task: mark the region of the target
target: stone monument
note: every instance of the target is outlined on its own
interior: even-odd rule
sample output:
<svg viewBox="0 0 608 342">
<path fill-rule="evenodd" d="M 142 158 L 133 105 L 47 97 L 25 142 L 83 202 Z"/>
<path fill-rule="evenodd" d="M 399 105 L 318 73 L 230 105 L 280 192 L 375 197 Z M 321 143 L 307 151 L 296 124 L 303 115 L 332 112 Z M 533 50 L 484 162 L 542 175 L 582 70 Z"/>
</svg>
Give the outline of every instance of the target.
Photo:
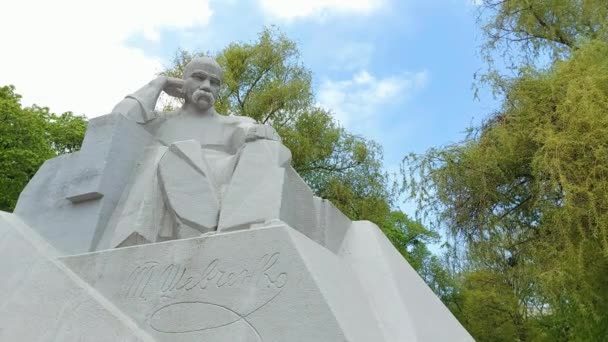
<svg viewBox="0 0 608 342">
<path fill-rule="evenodd" d="M 0 341 L 174 341 L 245 342 L 347 341 L 354 342 L 469 341 L 473 339 L 371 221 L 351 221 L 329 202 L 315 196 L 290 165 L 291 154 L 272 127 L 259 124 L 246 117 L 218 115 L 213 108 L 223 74 L 219 65 L 210 58 L 196 58 L 186 66 L 183 80 L 160 76 L 117 104 L 111 114 L 91 119 L 80 151 L 47 160 L 23 191 L 13 214 L 0 213 Z M 183 106 L 174 112 L 153 111 L 161 91 L 184 100 Z"/>
</svg>

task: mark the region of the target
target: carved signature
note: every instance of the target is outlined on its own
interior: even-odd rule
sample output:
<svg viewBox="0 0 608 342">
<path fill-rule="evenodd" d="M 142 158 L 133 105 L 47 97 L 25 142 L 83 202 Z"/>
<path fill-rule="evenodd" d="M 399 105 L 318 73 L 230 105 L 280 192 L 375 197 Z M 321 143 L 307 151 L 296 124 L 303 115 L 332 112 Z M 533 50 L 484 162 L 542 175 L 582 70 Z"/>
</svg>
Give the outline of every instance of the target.
<svg viewBox="0 0 608 342">
<path fill-rule="evenodd" d="M 181 264 L 173 263 L 163 267 L 157 261 L 150 261 L 136 266 L 130 274 L 122 288 L 122 295 L 128 298 L 138 298 L 145 299 L 152 294 L 160 294 L 168 297 L 181 291 L 204 290 L 211 286 L 218 288 L 244 286 L 252 286 L 280 289 L 286 285 L 288 273 L 276 271 L 276 265 L 279 260 L 280 252 L 275 253 L 264 255 L 253 268 L 230 268 L 220 259 L 214 259 L 201 271 L 193 270 Z"/>
<path fill-rule="evenodd" d="M 282 291 L 281 288 L 275 295 L 246 313 L 240 313 L 233 310 L 226 306 L 214 303 L 202 301 L 193 301 L 177 302 L 165 305 L 154 311 L 150 318 L 149 323 L 152 328 L 158 332 L 179 334 L 180 333 L 188 333 L 221 328 L 243 321 L 256 335 L 258 341 L 262 341 L 261 335 L 247 317 L 261 308 L 273 301 Z M 214 317 L 213 321 L 206 320 L 201 320 L 200 317 Z M 190 317 L 194 319 L 184 322 L 184 317 Z M 177 317 L 181 320 L 178 322 L 174 321 Z"/>
</svg>

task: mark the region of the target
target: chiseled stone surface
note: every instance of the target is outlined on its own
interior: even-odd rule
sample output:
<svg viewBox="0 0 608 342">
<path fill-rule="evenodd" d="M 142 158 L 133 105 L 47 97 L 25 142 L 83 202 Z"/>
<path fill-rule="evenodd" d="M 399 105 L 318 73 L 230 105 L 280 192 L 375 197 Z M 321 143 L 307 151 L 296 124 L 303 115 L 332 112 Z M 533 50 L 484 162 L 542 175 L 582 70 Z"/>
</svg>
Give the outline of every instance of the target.
<svg viewBox="0 0 608 342">
<path fill-rule="evenodd" d="M 153 338 L 128 317 L 55 258 L 60 254 L 14 215 L 0 212 L 0 296 L 0 341 L 74 341 L 101 342 L 114 341 L 137 342 L 154 342 Z"/>
<path fill-rule="evenodd" d="M 115 115 L 104 115 L 90 120 L 82 147 L 80 151 L 48 160 L 42 166 L 20 195 L 15 211 L 17 215 L 40 234 L 57 249 L 64 253 L 80 253 L 94 250 L 124 190 L 128 186 L 127 182 L 135 164 L 142 154 L 145 147 L 153 142 L 152 138 L 141 126 L 121 116 Z"/>
<path fill-rule="evenodd" d="M 361 297 L 362 289 L 356 277 L 342 259 L 284 224 L 240 231 L 65 257 L 59 259 L 130 317 L 158 341 L 340 341 L 382 341 L 382 334 L 367 300 Z"/>
<path fill-rule="evenodd" d="M 337 254 L 281 222 L 264 227 L 69 256 L 63 256 L 12 214 L 0 212 L 0 275 L 5 281 L 0 284 L 0 340 L 49 341 L 208 341 L 212 342 L 237 341 L 473 341 L 468 334 L 393 247 L 375 225 L 365 221 L 352 222 Z"/>
<path fill-rule="evenodd" d="M 349 219 L 329 201 L 315 196 L 313 199 L 316 212 L 317 222 L 317 228 L 321 233 L 321 244 L 333 252 L 338 253 L 342 244 L 342 242 L 348 230 L 352 225 L 352 221 Z"/>
<path fill-rule="evenodd" d="M 218 115 L 213 108 L 223 70 L 210 58 L 197 58 L 186 66 L 183 80 L 160 76 L 120 102 L 111 114 L 90 120 L 81 151 L 47 161 L 21 194 L 14 214 L 0 213 L 0 309 L 0 341 L 168 341 L 249 342 L 342 341 L 346 342 L 473 341 L 470 336 L 372 222 L 351 221 L 330 202 L 316 196 L 290 165 L 291 154 L 273 128 L 243 117 Z M 184 99 L 184 105 L 173 113 L 155 112 L 154 107 L 161 92 Z"/>
<path fill-rule="evenodd" d="M 455 342 L 472 341 L 471 337 L 410 265 L 405 261 L 403 257 L 392 245 L 376 225 L 368 221 L 354 221 L 345 236 L 338 254 L 350 265 L 360 281 L 385 334 L 386 341 L 451 341 Z"/>
</svg>

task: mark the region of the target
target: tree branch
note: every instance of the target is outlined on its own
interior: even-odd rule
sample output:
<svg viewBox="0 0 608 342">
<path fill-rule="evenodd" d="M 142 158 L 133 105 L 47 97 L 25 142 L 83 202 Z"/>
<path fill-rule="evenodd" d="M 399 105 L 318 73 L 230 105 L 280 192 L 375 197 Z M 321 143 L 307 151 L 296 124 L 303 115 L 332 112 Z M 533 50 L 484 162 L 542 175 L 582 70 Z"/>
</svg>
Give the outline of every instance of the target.
<svg viewBox="0 0 608 342">
<path fill-rule="evenodd" d="M 559 28 L 555 27 L 553 27 L 543 20 L 538 13 L 537 14 L 531 6 L 530 10 L 532 14 L 539 24 L 544 28 L 550 32 L 553 31 L 556 36 L 557 40 L 554 38 L 547 37 L 546 39 L 558 42 L 571 48 L 572 49 L 574 48 L 573 44 L 565 37 L 563 33 Z"/>
<path fill-rule="evenodd" d="M 246 92 L 243 99 L 243 102 L 246 102 L 251 92 L 255 87 L 257 84 L 266 74 L 268 72 L 272 69 L 273 65 L 274 64 L 270 64 L 266 69 L 262 70 L 262 71 L 258 77 L 253 81 L 251 85 Z"/>
</svg>

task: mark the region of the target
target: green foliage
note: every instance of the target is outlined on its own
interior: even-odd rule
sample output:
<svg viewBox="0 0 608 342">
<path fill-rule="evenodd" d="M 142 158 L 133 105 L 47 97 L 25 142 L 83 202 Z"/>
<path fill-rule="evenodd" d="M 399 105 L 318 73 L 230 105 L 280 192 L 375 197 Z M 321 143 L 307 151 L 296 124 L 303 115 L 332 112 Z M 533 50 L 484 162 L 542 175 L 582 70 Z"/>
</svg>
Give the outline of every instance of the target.
<svg viewBox="0 0 608 342">
<path fill-rule="evenodd" d="M 527 312 L 520 309 L 519 297 L 512 291 L 512 285 L 495 272 L 478 270 L 466 274 L 462 282 L 462 286 L 458 298 L 460 310 L 456 312 L 460 319 L 464 321 L 471 334 L 479 341 L 532 341 L 545 340 L 537 320 L 529 316 Z"/>
<path fill-rule="evenodd" d="M 0 210 L 11 211 L 14 207 L 19 194 L 43 161 L 52 156 L 53 152 L 45 138 L 45 126 L 40 117 L 21 108 L 20 96 L 14 93 L 14 87 L 10 86 L 0 87 L 0 190 Z"/>
<path fill-rule="evenodd" d="M 246 44 L 232 43 L 217 56 L 218 61 L 225 69 L 224 79 L 225 85 L 224 89 L 225 107 L 228 113 L 237 113 L 254 118 L 259 122 L 264 123 L 271 121 L 274 125 L 281 126 L 293 120 L 293 115 L 298 115 L 301 110 L 309 108 L 312 102 L 311 81 L 311 74 L 299 61 L 299 53 L 295 43 L 279 32 L 266 29 L 260 33 L 258 40 L 254 45 Z"/>
<path fill-rule="evenodd" d="M 41 108 L 33 105 L 32 109 L 39 111 L 39 113 L 46 121 L 47 138 L 53 149 L 56 154 L 72 153 L 80 149 L 86 131 L 87 123 L 85 116 L 76 116 L 71 112 L 66 112 L 60 115 L 50 113 L 47 107 Z"/>
<path fill-rule="evenodd" d="M 411 155 L 405 159 L 410 195 L 418 200 L 422 212 L 432 216 L 453 235 L 463 237 L 467 247 L 468 269 L 460 274 L 458 315 L 479 341 L 515 340 L 602 341 L 608 333 L 608 236 L 608 118 L 608 43 L 596 38 L 576 47 L 567 59 L 555 61 L 549 69 L 537 69 L 530 65 L 522 66 L 518 77 L 503 82 L 504 101 L 501 109 L 459 144 L 430 150 L 423 156 Z M 570 35 L 579 39 L 578 32 Z"/>
<path fill-rule="evenodd" d="M 569 56 L 572 51 L 592 40 L 608 40 L 608 32 L 606 24 L 608 17 L 608 4 L 603 0 L 483 0 L 479 19 L 486 37 L 486 43 L 483 50 L 489 58 L 491 53 L 497 50 L 507 56 L 523 58 L 525 62 L 532 63 L 541 53 L 547 53 L 554 58 L 564 58 Z M 522 61 L 515 61 L 516 65 Z"/>
<path fill-rule="evenodd" d="M 58 154 L 74 151 L 78 149 L 83 138 L 86 125 L 85 119 L 68 112 L 58 116 L 49 112 L 48 108 L 35 106 L 23 108 L 20 102 L 21 95 L 16 94 L 13 86 L 0 87 L 0 210 L 7 211 L 12 211 L 22 190 L 44 161 Z"/>
<path fill-rule="evenodd" d="M 302 110 L 310 110 L 312 105 L 311 74 L 299 61 L 299 52 L 295 43 L 275 29 L 265 29 L 259 34 L 258 39 L 255 43 L 232 43 L 214 57 L 224 69 L 222 90 L 216 104 L 216 110 L 222 114 L 236 114 L 250 117 L 261 123 L 271 123 L 275 126 L 282 126 L 293 121 L 295 116 L 299 115 Z M 164 75 L 181 78 L 186 64 L 194 57 L 208 55 L 208 53 L 179 50 L 174 59 L 172 66 L 163 72 Z"/>
<path fill-rule="evenodd" d="M 427 247 L 427 243 L 436 243 L 440 239 L 437 233 L 429 230 L 420 223 L 411 219 L 401 211 L 394 211 L 390 213 L 389 219 L 384 222 L 382 229 L 391 242 L 396 246 L 400 246 L 400 250 L 411 266 L 418 270 L 422 270 L 423 276 L 433 277 L 439 270 L 432 269 L 439 264 L 424 264 L 428 262 L 432 263 L 431 259 L 431 254 Z M 424 269 L 426 265 L 429 269 Z M 433 280 L 438 281 L 438 279 Z"/>
</svg>

